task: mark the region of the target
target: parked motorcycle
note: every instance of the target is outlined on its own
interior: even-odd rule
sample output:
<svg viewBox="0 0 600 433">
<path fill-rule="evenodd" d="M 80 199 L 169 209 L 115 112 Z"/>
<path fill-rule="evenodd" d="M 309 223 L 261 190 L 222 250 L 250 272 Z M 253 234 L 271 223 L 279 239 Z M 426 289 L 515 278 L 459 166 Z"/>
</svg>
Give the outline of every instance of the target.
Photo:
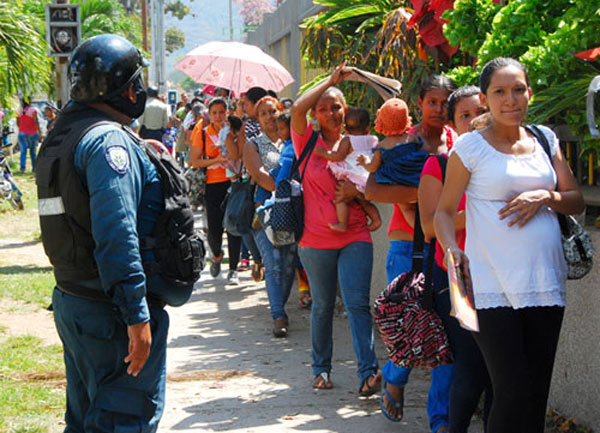
<svg viewBox="0 0 600 433">
<path fill-rule="evenodd" d="M 11 144 L 8 139 L 11 132 L 8 127 L 3 127 L 0 145 L 0 197 L 8 201 L 15 210 L 23 210 L 24 208 L 22 200 L 22 194 L 15 182 L 6 156 L 5 149 L 11 146 Z"/>
</svg>

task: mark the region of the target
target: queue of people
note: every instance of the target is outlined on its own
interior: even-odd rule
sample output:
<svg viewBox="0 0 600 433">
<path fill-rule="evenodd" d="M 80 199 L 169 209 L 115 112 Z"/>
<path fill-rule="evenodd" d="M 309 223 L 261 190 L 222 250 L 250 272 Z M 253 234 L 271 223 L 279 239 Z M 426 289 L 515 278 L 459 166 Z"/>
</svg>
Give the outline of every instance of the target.
<svg viewBox="0 0 600 433">
<path fill-rule="evenodd" d="M 359 108 L 350 109 L 338 85 L 351 74 L 343 63 L 325 80 L 290 103 L 265 89 L 251 88 L 234 104 L 228 91 L 220 88 L 208 102 L 197 97 L 183 103 L 167 122 L 177 131 L 171 143 L 192 170 L 192 202 L 205 208 L 211 277 L 219 279 L 224 261 L 224 213 L 228 191 L 234 182 L 250 184 L 256 210 L 268 204 L 282 179 L 301 178 L 304 202 L 303 234 L 299 241 L 276 246 L 258 217 L 241 237 L 227 231 L 228 283 L 236 285 L 243 242 L 252 258 L 254 280 L 265 279 L 274 337 L 286 338 L 291 320 L 286 307 L 296 275 L 306 275 L 301 303 L 311 307 L 312 387 L 321 391 L 333 388 L 333 322 L 338 286 L 347 314 L 357 366 L 357 391 L 363 398 L 379 393 L 382 414 L 394 423 L 402 419 L 411 370 L 389 361 L 379 370 L 370 301 L 374 251 L 371 234 L 382 222 L 373 202 L 393 204 L 393 214 L 387 230 L 390 245 L 385 269 L 388 282 L 411 269 L 413 238 L 419 225 L 435 260 L 430 271 L 435 307 L 455 360 L 432 370 L 427 407 L 431 432 L 468 432 L 470 421 L 483 395 L 483 419 L 487 433 L 542 433 L 554 358 L 564 312 L 566 271 L 556 213 L 574 214 L 582 211 L 584 202 L 552 130 L 540 128 L 550 146 L 550 159 L 535 136 L 523 127 L 531 93 L 525 68 L 513 59 L 497 58 L 482 69 L 479 86 L 457 88 L 450 79 L 433 74 L 422 83 L 416 109 L 421 120 L 414 125 L 406 102 L 394 97 L 379 108 L 374 124 L 381 137 L 371 136 L 369 114 Z M 57 327 L 65 348 L 68 404 L 65 422 L 74 430 L 115 430 L 143 425 L 146 431 L 156 431 L 164 406 L 166 339 L 169 321 L 164 305 L 181 305 L 191 294 L 193 283 L 180 287 L 178 299 L 168 298 L 169 284 L 145 265 L 157 257 L 137 240 L 151 235 L 163 205 L 159 174 L 142 149 L 144 143 L 123 127 L 139 117 L 146 133 L 157 134 L 161 105 L 150 100 L 143 115 L 147 92 L 142 85 L 142 54 L 126 40 L 113 35 L 102 35 L 85 41 L 74 54 L 73 72 L 87 76 L 73 83 L 73 100 L 59 116 L 54 131 L 45 142 L 38 172 L 43 240 L 59 281 L 53 297 Z M 449 254 L 471 285 L 480 331 L 469 333 L 451 315 L 446 265 Z M 94 126 L 75 142 L 60 138 L 72 122 L 100 118 L 113 120 Z M 115 51 L 108 58 L 123 82 L 109 82 L 102 62 L 86 64 L 89 54 L 102 58 L 106 46 Z M 53 172 L 54 150 L 73 146 L 74 159 Z M 106 84 L 107 99 L 98 98 L 86 84 L 93 79 Z M 76 205 L 54 195 L 81 186 Z M 74 251 L 62 251 L 60 233 L 70 233 Z M 74 232 L 68 218 L 54 218 L 65 213 L 80 224 Z M 293 161 L 308 154 L 298 168 Z"/>
<path fill-rule="evenodd" d="M 347 312 L 357 364 L 358 392 L 363 397 L 381 392 L 381 413 L 391 421 L 401 421 L 411 370 L 387 361 L 380 372 L 375 352 L 370 301 L 373 246 L 370 232 L 381 225 L 379 213 L 370 201 L 393 204 L 393 214 L 388 227 L 389 248 L 386 269 L 388 282 L 411 269 L 415 218 L 418 214 L 426 242 L 425 253 L 435 247 L 432 275 L 435 312 L 440 317 L 454 356 L 454 363 L 433 368 L 427 406 L 431 432 L 467 432 L 472 417 L 483 397 L 483 418 L 487 432 L 541 432 L 552 367 L 564 306 L 565 272 L 555 212 L 574 213 L 581 211 L 582 198 L 557 144 L 556 135 L 544 128 L 554 159 L 548 162 L 538 141 L 523 127 L 530 95 L 525 67 L 511 59 L 496 59 L 483 69 L 480 86 L 456 87 L 450 79 L 432 74 L 422 83 L 416 108 L 421 120 L 413 126 L 407 103 L 395 97 L 385 102 L 377 112 L 374 128 L 382 137 L 371 136 L 368 111 L 347 106 L 343 93 L 336 87 L 349 73 L 342 64 L 327 80 L 299 97 L 287 111 L 282 102 L 264 89 L 254 88 L 242 96 L 238 105 L 245 114 L 244 130 L 229 141 L 237 143 L 226 157 L 214 140 L 224 123 L 228 106 L 216 98 L 209 104 L 206 142 L 211 147 L 190 151 L 191 166 L 208 167 L 205 198 L 212 256 L 211 275 L 217 276 L 221 260 L 222 210 L 218 210 L 230 181 L 223 177 L 225 162 L 240 158 L 243 162 L 239 175 L 256 184 L 255 205 L 262 206 L 276 188 L 281 169 L 309 145 L 315 150 L 303 164 L 304 230 L 299 243 L 275 248 L 259 223 L 244 240 L 256 262 L 263 266 L 275 337 L 286 337 L 290 321 L 285 308 L 300 260 L 310 287 L 313 388 L 332 389 L 332 320 L 338 286 Z M 451 316 L 445 255 L 448 247 L 457 263 L 473 278 L 475 303 L 481 323 L 480 333 L 469 333 Z M 240 240 L 228 234 L 231 277 L 239 258 Z M 539 239 L 545 231 L 554 233 L 542 247 Z M 507 262 L 503 252 L 515 251 Z M 213 197 L 214 184 L 219 185 L 219 194 Z M 219 107 L 218 114 L 210 112 L 215 103 Z"/>
</svg>

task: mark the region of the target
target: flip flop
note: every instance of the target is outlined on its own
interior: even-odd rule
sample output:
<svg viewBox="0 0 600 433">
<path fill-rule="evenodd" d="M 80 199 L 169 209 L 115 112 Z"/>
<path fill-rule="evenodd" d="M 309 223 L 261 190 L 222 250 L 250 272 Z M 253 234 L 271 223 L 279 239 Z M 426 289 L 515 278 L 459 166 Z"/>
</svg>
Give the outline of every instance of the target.
<svg viewBox="0 0 600 433">
<path fill-rule="evenodd" d="M 319 389 L 328 390 L 333 388 L 333 385 L 330 379 L 330 374 L 326 372 L 321 372 L 320 374 L 316 375 L 313 381 L 313 385 L 312 385 L 314 389 Z"/>
<path fill-rule="evenodd" d="M 385 406 L 384 395 L 393 406 L 397 411 L 403 409 L 404 404 L 404 400 L 396 401 L 391 395 L 387 389 L 387 383 L 384 378 L 382 381 L 382 388 L 383 392 L 381 393 L 380 400 L 380 407 L 383 414 L 387 419 L 393 422 L 399 422 L 403 419 L 403 414 L 399 417 L 395 418 L 386 410 Z"/>
<path fill-rule="evenodd" d="M 371 374 L 361 382 L 358 392 L 360 396 L 364 397 L 368 397 L 376 393 L 381 390 L 381 374 Z M 369 379 L 371 378 L 375 379 L 375 383 L 369 386 Z M 368 388 L 363 389 L 366 382 Z"/>
</svg>

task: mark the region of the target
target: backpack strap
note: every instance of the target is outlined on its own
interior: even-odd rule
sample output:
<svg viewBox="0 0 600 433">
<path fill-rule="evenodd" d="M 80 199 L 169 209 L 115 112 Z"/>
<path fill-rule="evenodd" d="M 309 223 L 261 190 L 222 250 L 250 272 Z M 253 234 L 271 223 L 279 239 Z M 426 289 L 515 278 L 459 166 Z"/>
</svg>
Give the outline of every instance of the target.
<svg viewBox="0 0 600 433">
<path fill-rule="evenodd" d="M 413 245 L 412 262 L 412 272 L 424 272 L 425 276 L 425 289 L 421 297 L 421 303 L 424 309 L 429 311 L 433 310 L 433 285 L 432 274 L 435 256 L 436 244 L 436 238 L 431 239 L 426 263 L 424 269 L 423 267 L 425 260 L 424 251 L 425 239 L 420 220 L 420 212 L 417 204 L 415 216 Z"/>
<path fill-rule="evenodd" d="M 294 160 L 292 168 L 291 173 L 295 173 L 299 168 L 303 161 L 306 160 L 302 173 L 300 177 L 300 182 L 302 183 L 307 167 L 308 163 L 316 144 L 316 142 L 319 136 L 319 132 L 313 131 L 310 138 L 299 157 L 298 159 L 294 158 Z"/>
<path fill-rule="evenodd" d="M 553 166 L 553 161 L 550 149 L 550 146 L 546 136 L 536 124 L 530 124 L 524 128 L 531 133 L 535 137 L 542 147 L 549 158 Z"/>
<path fill-rule="evenodd" d="M 437 155 L 433 155 L 437 158 L 440 168 L 442 176 L 442 184 L 446 183 L 445 182 L 447 164 L 448 160 L 445 156 L 440 154 L 435 154 Z"/>
<path fill-rule="evenodd" d="M 425 260 L 424 251 L 425 239 L 420 220 L 420 215 L 418 205 L 415 215 L 412 263 L 412 267 L 413 271 L 425 273 L 425 289 L 421 298 L 421 303 L 424 309 L 431 311 L 434 309 L 433 283 L 432 273 L 435 259 L 436 244 L 436 238 L 430 239 L 429 249 L 424 270 L 423 267 Z M 444 155 L 437 154 L 430 156 L 437 158 L 442 174 L 442 183 L 444 183 L 446 172 L 447 160 Z"/>
<path fill-rule="evenodd" d="M 554 168 L 550 147 L 548 140 L 546 136 L 537 125 L 533 124 L 529 124 L 531 125 L 525 126 L 526 130 L 530 132 L 535 137 L 542 147 L 547 155 L 551 164 Z M 568 231 L 566 217 L 565 215 L 560 213 L 556 212 L 557 218 L 561 229 L 561 233 L 567 233 Z M 556 185 L 555 188 L 556 189 L 558 185 Z"/>
</svg>

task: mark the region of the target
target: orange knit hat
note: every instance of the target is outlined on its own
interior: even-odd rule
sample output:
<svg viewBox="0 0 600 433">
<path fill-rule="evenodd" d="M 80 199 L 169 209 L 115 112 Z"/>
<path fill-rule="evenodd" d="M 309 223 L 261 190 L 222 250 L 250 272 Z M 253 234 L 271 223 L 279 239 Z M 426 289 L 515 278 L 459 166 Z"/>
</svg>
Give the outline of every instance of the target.
<svg viewBox="0 0 600 433">
<path fill-rule="evenodd" d="M 386 136 L 397 135 L 401 135 L 412 126 L 412 120 L 409 114 L 408 107 L 404 100 L 397 98 L 391 98 L 384 103 L 378 110 L 375 125 L 375 130 L 380 133 Z"/>
</svg>

